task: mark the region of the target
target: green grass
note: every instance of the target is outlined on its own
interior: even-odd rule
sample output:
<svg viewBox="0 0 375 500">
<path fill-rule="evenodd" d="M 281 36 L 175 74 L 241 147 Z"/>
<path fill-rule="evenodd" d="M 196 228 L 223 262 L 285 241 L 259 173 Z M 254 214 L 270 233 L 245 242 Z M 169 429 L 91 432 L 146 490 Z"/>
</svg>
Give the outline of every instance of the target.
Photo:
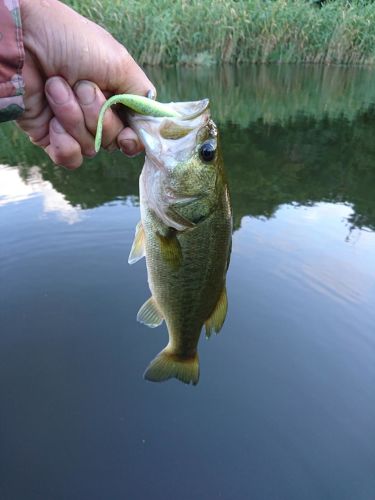
<svg viewBox="0 0 375 500">
<path fill-rule="evenodd" d="M 88 17 L 102 25 L 121 41 L 141 64 L 157 65 L 162 64 L 192 64 L 205 65 L 215 63 L 282 63 L 373 64 L 375 60 L 375 3 L 358 0 L 330 0 L 320 10 L 307 0 L 117 0 L 68 0 L 66 2 Z"/>
</svg>

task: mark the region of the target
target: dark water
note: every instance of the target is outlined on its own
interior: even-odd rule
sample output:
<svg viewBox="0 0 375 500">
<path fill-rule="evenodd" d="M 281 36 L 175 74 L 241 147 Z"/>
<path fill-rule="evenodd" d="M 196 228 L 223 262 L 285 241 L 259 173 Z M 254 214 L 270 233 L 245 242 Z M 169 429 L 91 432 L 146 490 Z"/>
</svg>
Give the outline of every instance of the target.
<svg viewBox="0 0 375 500">
<path fill-rule="evenodd" d="M 135 321 L 138 308 L 149 297 L 144 260 L 130 268 L 126 261 L 139 215 L 137 183 L 142 161 L 104 153 L 73 174 L 50 165 L 44 156 L 9 126 L 1 127 L 0 166 L 0 500 L 204 499 L 305 500 L 375 500 L 375 106 L 375 71 L 366 69 L 271 67 L 215 71 L 206 69 L 154 72 L 162 100 L 192 99 L 210 95 L 222 135 L 223 149 L 233 202 L 235 224 L 232 259 L 228 275 L 229 312 L 221 334 L 200 343 L 201 379 L 196 388 L 173 381 L 155 385 L 141 379 L 145 367 L 167 342 L 166 326 L 151 330 Z"/>
</svg>

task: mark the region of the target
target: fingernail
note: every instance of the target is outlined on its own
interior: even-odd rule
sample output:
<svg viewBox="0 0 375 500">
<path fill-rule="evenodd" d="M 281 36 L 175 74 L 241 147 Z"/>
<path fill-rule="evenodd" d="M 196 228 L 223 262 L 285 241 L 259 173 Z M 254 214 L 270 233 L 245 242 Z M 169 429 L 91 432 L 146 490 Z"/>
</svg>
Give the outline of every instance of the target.
<svg viewBox="0 0 375 500">
<path fill-rule="evenodd" d="M 53 119 L 52 123 L 52 127 L 55 132 L 61 134 L 66 132 L 65 130 L 57 119 Z"/>
<path fill-rule="evenodd" d="M 151 89 L 147 92 L 146 97 L 153 100 L 157 99 L 156 98 L 156 91 L 153 89 Z"/>
<path fill-rule="evenodd" d="M 128 139 L 122 139 L 124 140 L 120 141 L 120 146 L 123 153 L 130 157 L 136 156 L 138 153 L 138 148 L 137 144 L 134 140 Z"/>
<path fill-rule="evenodd" d="M 59 105 L 65 104 L 68 100 L 70 96 L 70 89 L 65 81 L 58 77 L 50 78 L 46 84 L 46 91 L 51 99 L 55 103 Z"/>
<path fill-rule="evenodd" d="M 79 83 L 75 89 L 75 92 L 80 103 L 84 105 L 89 105 L 93 103 L 95 99 L 96 95 L 96 88 L 92 85 L 88 83 L 82 82 L 83 83 Z"/>
</svg>

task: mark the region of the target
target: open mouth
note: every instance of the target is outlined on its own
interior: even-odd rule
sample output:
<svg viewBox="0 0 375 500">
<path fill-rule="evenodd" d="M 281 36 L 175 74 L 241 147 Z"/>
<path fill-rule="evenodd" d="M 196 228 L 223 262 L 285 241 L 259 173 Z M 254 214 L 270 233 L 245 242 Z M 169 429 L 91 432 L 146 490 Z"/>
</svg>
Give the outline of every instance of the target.
<svg viewBox="0 0 375 500">
<path fill-rule="evenodd" d="M 185 121 L 189 120 L 193 120 L 201 115 L 208 109 L 209 105 L 209 99 L 207 98 L 200 101 L 196 101 L 191 103 L 186 103 L 191 105 L 195 105 L 196 109 L 193 109 L 191 113 L 181 117 L 181 119 Z"/>
<path fill-rule="evenodd" d="M 194 150 L 196 139 L 198 132 L 210 119 L 209 106 L 209 99 L 203 99 L 199 101 L 170 103 L 166 105 L 176 116 L 171 116 L 159 117 L 136 114 L 130 114 L 130 124 L 138 135 L 146 150 L 146 154 L 155 165 L 156 167 L 161 168 L 166 167 L 169 171 L 177 164 L 187 160 Z"/>
</svg>

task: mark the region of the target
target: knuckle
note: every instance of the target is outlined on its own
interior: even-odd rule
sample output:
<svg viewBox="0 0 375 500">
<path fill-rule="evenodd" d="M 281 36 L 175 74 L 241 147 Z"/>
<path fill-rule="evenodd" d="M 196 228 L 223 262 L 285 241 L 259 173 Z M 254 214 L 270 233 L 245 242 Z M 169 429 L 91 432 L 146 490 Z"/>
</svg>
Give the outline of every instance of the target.
<svg viewBox="0 0 375 500">
<path fill-rule="evenodd" d="M 136 64 L 133 58 L 126 48 L 124 46 L 120 45 L 120 46 L 114 55 L 114 67 L 118 68 L 118 71 L 122 72 L 127 71 L 133 68 Z"/>
<path fill-rule="evenodd" d="M 46 134 L 39 136 L 29 136 L 30 142 L 35 145 L 40 147 L 44 147 L 48 145 L 49 143 L 49 133 L 46 133 Z"/>
<path fill-rule="evenodd" d="M 119 43 L 119 48 L 118 53 L 117 51 L 120 60 L 123 61 L 129 61 L 129 60 L 133 61 L 133 59 L 126 47 L 120 44 Z"/>
<path fill-rule="evenodd" d="M 55 112 L 56 116 L 58 116 L 61 123 L 65 128 L 68 126 L 73 127 L 71 126 L 77 127 L 83 120 L 81 110 L 77 102 L 71 100 L 64 105 L 60 107 L 59 112 Z"/>
<path fill-rule="evenodd" d="M 111 150 L 113 149 L 112 145 L 117 141 L 117 138 L 123 127 L 124 126 L 118 125 L 117 127 L 115 123 L 110 123 L 106 128 L 104 133 L 103 134 L 103 138 L 102 142 L 105 149 L 110 148 Z"/>
</svg>

